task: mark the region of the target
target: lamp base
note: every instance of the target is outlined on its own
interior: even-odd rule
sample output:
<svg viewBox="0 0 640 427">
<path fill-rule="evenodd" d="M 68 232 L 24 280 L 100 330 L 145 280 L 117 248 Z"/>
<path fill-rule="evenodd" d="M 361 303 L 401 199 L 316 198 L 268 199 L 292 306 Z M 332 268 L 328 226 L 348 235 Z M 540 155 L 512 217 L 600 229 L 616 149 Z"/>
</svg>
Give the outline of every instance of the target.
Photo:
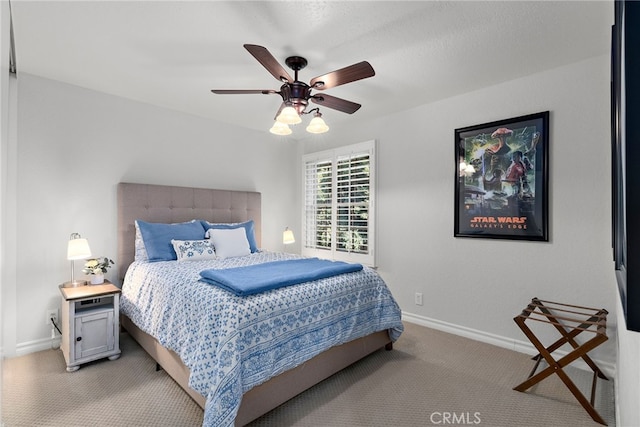
<svg viewBox="0 0 640 427">
<path fill-rule="evenodd" d="M 88 285 L 86 280 L 75 280 L 73 281 L 66 282 L 62 285 L 64 288 L 77 287 Z"/>
</svg>

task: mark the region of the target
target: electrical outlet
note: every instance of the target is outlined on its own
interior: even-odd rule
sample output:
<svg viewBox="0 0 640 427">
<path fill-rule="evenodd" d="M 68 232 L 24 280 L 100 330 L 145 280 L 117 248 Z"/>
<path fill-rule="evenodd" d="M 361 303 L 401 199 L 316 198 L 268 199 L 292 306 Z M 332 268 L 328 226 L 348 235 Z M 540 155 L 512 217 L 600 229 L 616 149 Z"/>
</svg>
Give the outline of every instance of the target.
<svg viewBox="0 0 640 427">
<path fill-rule="evenodd" d="M 423 305 L 423 294 L 421 293 L 415 293 L 415 304 L 421 306 Z"/>
<path fill-rule="evenodd" d="M 51 319 L 52 317 L 57 325 L 58 321 L 58 310 L 56 309 L 48 309 L 46 312 L 46 319 L 45 324 L 47 325 L 51 325 Z"/>
</svg>

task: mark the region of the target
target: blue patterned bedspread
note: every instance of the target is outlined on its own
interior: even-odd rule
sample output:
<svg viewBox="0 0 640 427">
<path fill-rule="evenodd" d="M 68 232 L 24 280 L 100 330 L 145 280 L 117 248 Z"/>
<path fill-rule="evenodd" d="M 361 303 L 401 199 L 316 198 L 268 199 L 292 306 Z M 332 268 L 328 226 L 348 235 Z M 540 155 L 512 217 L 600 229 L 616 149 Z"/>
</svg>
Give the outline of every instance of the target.
<svg viewBox="0 0 640 427">
<path fill-rule="evenodd" d="M 375 271 L 366 266 L 360 271 L 242 297 L 199 281 L 199 271 L 212 268 L 232 268 L 301 257 L 283 253 L 259 252 L 247 256 L 220 260 L 194 261 L 134 262 L 129 268 L 122 288 L 121 309 L 140 329 L 155 337 L 163 346 L 176 352 L 191 371 L 189 385 L 206 398 L 203 426 L 233 426 L 243 393 L 277 375 L 295 367 L 330 348 L 381 330 L 389 330 L 390 337 L 394 342 L 403 331 L 400 310 L 386 285 Z"/>
</svg>

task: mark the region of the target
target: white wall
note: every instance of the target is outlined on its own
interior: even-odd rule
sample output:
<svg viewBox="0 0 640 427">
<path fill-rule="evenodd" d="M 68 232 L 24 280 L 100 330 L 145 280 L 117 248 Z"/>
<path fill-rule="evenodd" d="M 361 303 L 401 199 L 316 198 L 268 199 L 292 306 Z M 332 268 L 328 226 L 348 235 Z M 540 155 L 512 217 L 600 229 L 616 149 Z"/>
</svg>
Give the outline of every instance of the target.
<svg viewBox="0 0 640 427">
<path fill-rule="evenodd" d="M 6 163 L 7 151 L 9 144 L 9 133 L 8 129 L 9 119 L 9 42 L 10 38 L 9 25 L 9 7 L 8 2 L 0 2 L 0 201 L 3 206 L 6 196 L 7 167 Z M 4 328 L 6 324 L 4 307 L 5 301 L 4 291 L 6 279 L 4 274 L 0 272 L 0 387 L 2 384 L 3 372 L 3 360 L 5 352 L 4 345 Z M 6 226 L 5 225 L 5 207 L 0 206 L 0 242 L 4 242 Z M 2 272 L 6 271 L 5 252 L 4 244 L 0 243 L 0 271 Z M 2 398 L 2 388 L 0 388 L 0 402 Z M 2 410 L 0 404 L 0 419 L 2 419 Z"/>
<path fill-rule="evenodd" d="M 379 271 L 391 287 L 407 318 L 433 326 L 450 327 L 502 345 L 520 349 L 528 341 L 512 319 L 533 297 L 609 310 L 609 340 L 592 354 L 613 366 L 615 360 L 616 290 L 611 251 L 609 57 L 603 56 L 423 106 L 373 122 L 332 130 L 339 140 L 303 141 L 306 152 L 372 139 L 378 140 L 378 222 L 377 245 Z M 454 180 L 457 168 L 454 153 L 454 129 L 537 112 L 550 110 L 550 211 L 550 239 L 548 243 L 519 241 L 453 238 Z M 414 292 L 424 293 L 424 306 L 414 305 Z M 542 333 L 555 341 L 557 332 Z"/>
<path fill-rule="evenodd" d="M 618 411 L 616 414 L 616 421 L 618 426 L 640 426 L 640 408 L 638 404 L 640 393 L 640 354 L 640 333 L 627 331 L 625 327 L 625 321 L 620 300 L 618 300 L 617 307 L 617 316 L 619 327 L 617 339 L 618 340 L 617 367 L 615 381 L 615 386 L 616 394 L 615 398 Z"/>
<path fill-rule="evenodd" d="M 66 247 L 70 232 L 78 232 L 88 239 L 94 255 L 116 257 L 116 186 L 118 182 L 131 182 L 260 191 L 263 198 L 263 216 L 262 243 L 265 248 L 281 249 L 282 230 L 298 217 L 292 210 L 297 195 L 289 186 L 297 166 L 295 142 L 262 133 L 229 127 L 212 121 L 21 73 L 18 77 L 19 88 L 18 135 L 17 234 L 19 238 L 15 250 L 17 258 L 17 354 L 33 351 L 49 344 L 50 328 L 44 324 L 45 309 L 59 307 L 60 294 L 57 286 L 70 278 L 69 263 L 66 259 Z M 115 268 L 106 277 L 115 280 Z M 79 275 L 81 263 L 76 263 Z"/>
</svg>

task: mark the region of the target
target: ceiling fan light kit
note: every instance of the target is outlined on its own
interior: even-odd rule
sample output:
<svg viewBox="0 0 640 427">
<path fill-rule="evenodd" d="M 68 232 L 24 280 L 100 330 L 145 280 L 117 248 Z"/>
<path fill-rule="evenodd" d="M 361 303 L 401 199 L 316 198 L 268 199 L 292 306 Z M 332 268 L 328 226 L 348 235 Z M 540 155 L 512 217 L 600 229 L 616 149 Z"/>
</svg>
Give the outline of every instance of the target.
<svg viewBox="0 0 640 427">
<path fill-rule="evenodd" d="M 318 111 L 314 114 L 314 118 L 310 122 L 306 129 L 307 132 L 315 134 L 319 134 L 327 132 L 329 128 L 326 124 L 322 118 L 322 114 L 320 113 L 318 108 Z"/>
<path fill-rule="evenodd" d="M 269 130 L 272 134 L 284 136 L 289 135 L 293 132 L 292 131 L 288 126 L 287 124 L 277 121 L 275 121 L 273 126 Z"/>
<path fill-rule="evenodd" d="M 374 76 L 375 72 L 369 63 L 365 61 L 313 78 L 308 85 L 298 80 L 298 71 L 304 68 L 307 64 L 307 60 L 299 56 L 286 57 L 285 64 L 295 72 L 293 79 L 266 48 L 257 45 L 245 44 L 245 49 L 278 80 L 283 83 L 279 91 L 267 89 L 257 90 L 211 90 L 216 94 L 277 94 L 281 96 L 283 101 L 277 114 L 276 121 L 269 132 L 279 135 L 287 135 L 293 133 L 287 125 L 301 123 L 301 114 L 309 114 L 315 111 L 314 117 L 306 128 L 309 133 L 326 133 L 329 129 L 322 117 L 318 107 L 309 111 L 305 111 L 310 101 L 324 107 L 337 110 L 351 115 L 361 107 L 361 105 L 350 101 L 324 94 L 320 95 L 312 94 L 311 90 L 323 90 Z"/>
<path fill-rule="evenodd" d="M 285 124 L 290 125 L 299 124 L 302 120 L 297 110 L 290 106 L 286 106 L 288 107 L 283 108 L 281 112 L 276 119 L 276 121 Z"/>
</svg>

